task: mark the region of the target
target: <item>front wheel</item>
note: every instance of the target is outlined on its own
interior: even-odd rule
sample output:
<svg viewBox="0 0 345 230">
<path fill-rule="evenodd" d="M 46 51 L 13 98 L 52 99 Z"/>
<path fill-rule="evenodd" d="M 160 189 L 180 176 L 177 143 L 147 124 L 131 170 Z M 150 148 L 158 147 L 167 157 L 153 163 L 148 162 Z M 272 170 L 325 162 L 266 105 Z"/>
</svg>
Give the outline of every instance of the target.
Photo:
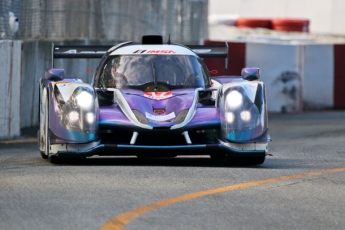
<svg viewBox="0 0 345 230">
<path fill-rule="evenodd" d="M 40 128 L 38 132 L 38 140 L 40 149 L 40 153 L 42 157 L 42 158 L 47 159 L 49 156 L 49 144 L 50 146 L 49 139 L 49 104 L 48 106 L 49 101 L 47 95 L 44 95 L 43 99 L 45 99 L 44 107 L 43 108 L 41 107 L 42 103 L 41 101 L 40 104 Z"/>
<path fill-rule="evenodd" d="M 241 157 L 228 155 L 227 157 L 227 161 L 229 165 L 235 165 L 233 166 L 240 165 L 260 165 L 264 163 L 266 156 L 259 156 Z"/>
<path fill-rule="evenodd" d="M 40 150 L 40 154 L 43 159 L 47 159 L 48 157 L 49 156 L 45 154 L 45 151 Z M 38 131 L 37 136 L 39 144 L 39 148 L 40 146 L 42 141 L 40 135 L 40 131 Z"/>
<path fill-rule="evenodd" d="M 50 156 L 50 162 L 53 164 L 80 164 L 85 162 L 86 158 L 85 156 L 72 157 Z"/>
<path fill-rule="evenodd" d="M 214 160 L 221 160 L 226 159 L 226 154 L 222 153 L 216 153 L 218 154 L 212 153 L 214 154 L 210 154 L 211 159 Z"/>
</svg>

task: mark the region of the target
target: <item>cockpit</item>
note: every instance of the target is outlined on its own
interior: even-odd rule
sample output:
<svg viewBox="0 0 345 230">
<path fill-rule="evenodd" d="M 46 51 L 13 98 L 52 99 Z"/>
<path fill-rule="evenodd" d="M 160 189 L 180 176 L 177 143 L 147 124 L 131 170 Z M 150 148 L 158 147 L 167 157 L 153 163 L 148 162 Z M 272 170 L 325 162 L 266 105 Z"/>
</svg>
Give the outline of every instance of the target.
<svg viewBox="0 0 345 230">
<path fill-rule="evenodd" d="M 209 73 L 205 65 L 198 57 L 189 55 L 167 55 L 161 54 L 139 55 L 118 55 L 110 56 L 106 62 L 105 62 L 97 82 L 96 83 L 96 87 L 101 88 L 129 88 L 147 90 L 150 84 L 153 91 L 157 91 L 159 86 L 164 86 L 163 88 L 171 89 L 186 88 L 205 88 L 210 86 L 210 78 Z"/>
</svg>

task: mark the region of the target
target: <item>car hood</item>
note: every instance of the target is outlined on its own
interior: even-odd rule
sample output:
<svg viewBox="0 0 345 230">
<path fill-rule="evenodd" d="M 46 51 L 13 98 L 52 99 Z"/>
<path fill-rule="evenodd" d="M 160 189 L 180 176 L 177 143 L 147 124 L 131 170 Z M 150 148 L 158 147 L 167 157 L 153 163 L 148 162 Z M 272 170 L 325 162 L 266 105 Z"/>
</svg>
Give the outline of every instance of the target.
<svg viewBox="0 0 345 230">
<path fill-rule="evenodd" d="M 178 122 L 176 118 L 180 115 L 178 120 L 182 122 L 187 114 L 190 108 L 194 108 L 193 104 L 195 95 L 195 89 L 179 89 L 173 90 L 166 92 L 144 92 L 140 90 L 128 89 L 122 89 L 121 91 L 124 98 L 128 104 L 130 108 L 138 118 L 137 114 L 140 113 L 147 118 L 149 126 L 156 127 L 170 127 Z"/>
</svg>

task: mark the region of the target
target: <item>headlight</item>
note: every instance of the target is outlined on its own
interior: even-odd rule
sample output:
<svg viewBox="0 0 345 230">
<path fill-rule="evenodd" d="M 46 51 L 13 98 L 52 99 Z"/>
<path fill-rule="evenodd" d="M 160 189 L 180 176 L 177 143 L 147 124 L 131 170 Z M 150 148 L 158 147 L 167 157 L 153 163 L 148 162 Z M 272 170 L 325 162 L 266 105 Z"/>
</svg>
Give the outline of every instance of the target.
<svg viewBox="0 0 345 230">
<path fill-rule="evenodd" d="M 255 83 L 246 81 L 247 82 L 243 82 L 224 84 L 219 93 L 218 102 L 217 101 L 220 114 L 221 129 L 219 134 L 221 139 L 225 141 L 244 142 L 260 137 L 267 129 L 267 115 L 266 100 L 264 84 L 256 82 Z"/>
<path fill-rule="evenodd" d="M 245 122 L 247 122 L 251 120 L 251 112 L 246 110 L 245 110 L 241 112 L 240 115 L 241 119 Z"/>
<path fill-rule="evenodd" d="M 95 121 L 95 114 L 91 112 L 89 112 L 85 114 L 85 118 L 88 123 L 91 124 Z"/>
<path fill-rule="evenodd" d="M 70 111 L 68 114 L 68 120 L 72 123 L 77 122 L 79 119 L 79 113 L 76 111 Z"/>
<path fill-rule="evenodd" d="M 92 105 L 93 97 L 91 94 L 86 91 L 83 91 L 79 93 L 76 97 L 77 102 L 78 106 L 82 107 L 80 108 L 85 108 L 85 109 L 90 107 Z"/>
<path fill-rule="evenodd" d="M 236 90 L 234 90 L 230 92 L 227 96 L 226 101 L 228 106 L 232 108 L 236 108 L 242 105 L 243 103 L 243 97 L 241 93 Z"/>
<path fill-rule="evenodd" d="M 231 124 L 231 122 L 232 124 L 235 118 L 234 114 L 231 112 L 226 112 L 225 114 L 225 118 L 226 122 Z"/>
<path fill-rule="evenodd" d="M 260 126 L 261 114 L 255 103 L 248 96 L 247 92 L 240 86 L 234 86 L 229 88 L 224 91 L 224 96 L 222 100 L 220 108 L 222 117 L 221 121 L 223 137 L 228 140 L 239 141 L 249 139 L 253 136 L 250 135 L 256 135 L 260 132 L 252 131 Z M 255 100 L 261 100 L 259 97 Z M 251 92 L 251 95 L 255 94 Z"/>
<path fill-rule="evenodd" d="M 97 115 L 98 104 L 95 96 L 91 88 L 81 86 L 74 89 L 73 93 L 71 95 L 65 103 L 60 105 L 59 117 L 61 126 L 65 127 L 66 129 L 86 133 L 91 133 L 96 131 L 98 127 L 97 120 L 98 122 L 98 113 Z"/>
</svg>

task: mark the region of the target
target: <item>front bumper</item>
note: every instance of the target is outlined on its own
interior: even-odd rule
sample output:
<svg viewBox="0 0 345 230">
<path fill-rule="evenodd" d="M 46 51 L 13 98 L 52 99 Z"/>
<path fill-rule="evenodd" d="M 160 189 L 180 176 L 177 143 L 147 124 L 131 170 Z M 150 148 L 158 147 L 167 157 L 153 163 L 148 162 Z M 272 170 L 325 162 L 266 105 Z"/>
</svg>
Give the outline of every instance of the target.
<svg viewBox="0 0 345 230">
<path fill-rule="evenodd" d="M 225 153 L 229 155 L 238 156 L 263 156 L 267 155 L 267 143 L 262 143 L 259 147 L 255 149 L 251 149 L 245 148 L 239 149 L 229 146 L 229 144 L 221 143 L 217 144 L 195 144 L 185 145 L 163 146 L 132 145 L 116 144 L 99 144 L 90 148 L 84 149 L 79 148 L 75 148 L 69 149 L 68 144 L 62 149 L 56 151 L 56 156 L 66 157 L 87 156 L 99 155 L 100 156 L 149 156 L 153 155 L 158 156 L 163 156 L 167 154 L 178 155 L 202 155 L 221 154 Z M 253 147 L 258 144 L 253 143 Z"/>
</svg>

